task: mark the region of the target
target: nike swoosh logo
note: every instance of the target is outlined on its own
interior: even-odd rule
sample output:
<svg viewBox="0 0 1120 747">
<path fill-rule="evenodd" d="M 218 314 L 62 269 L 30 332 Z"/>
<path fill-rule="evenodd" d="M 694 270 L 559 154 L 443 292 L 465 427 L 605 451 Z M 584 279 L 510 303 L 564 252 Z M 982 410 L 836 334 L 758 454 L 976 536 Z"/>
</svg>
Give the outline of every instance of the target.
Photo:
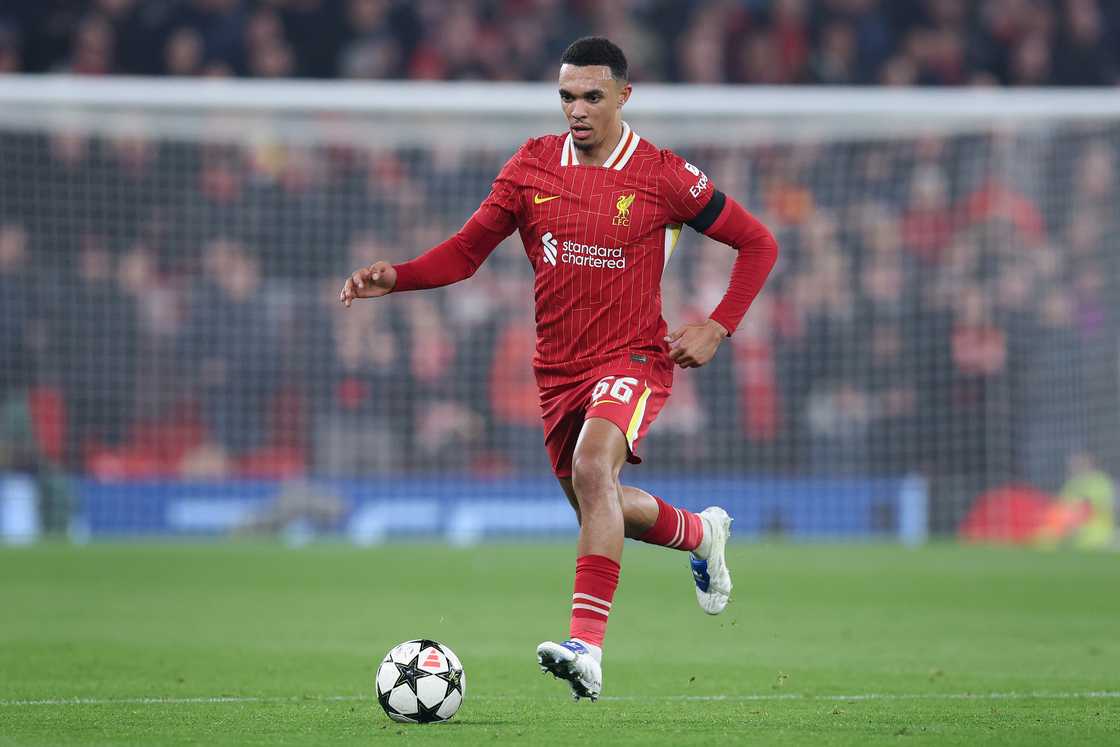
<svg viewBox="0 0 1120 747">
<path fill-rule="evenodd" d="M 549 196 L 543 196 L 538 193 L 533 196 L 534 204 L 538 205 L 555 199 L 559 199 L 561 195 Z"/>
</svg>

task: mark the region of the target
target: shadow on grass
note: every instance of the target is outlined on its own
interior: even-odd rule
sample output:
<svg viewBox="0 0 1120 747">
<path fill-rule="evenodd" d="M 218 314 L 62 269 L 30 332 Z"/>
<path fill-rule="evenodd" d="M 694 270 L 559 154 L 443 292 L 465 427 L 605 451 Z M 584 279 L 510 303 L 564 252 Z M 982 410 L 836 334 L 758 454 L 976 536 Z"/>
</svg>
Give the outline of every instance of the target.
<svg viewBox="0 0 1120 747">
<path fill-rule="evenodd" d="M 451 721 L 426 724 L 416 724 L 400 725 L 408 728 L 433 729 L 450 729 L 460 727 L 464 728 L 469 727 L 507 726 L 516 723 L 512 720 L 506 719 L 470 719 L 460 720 L 456 719 Z"/>
</svg>

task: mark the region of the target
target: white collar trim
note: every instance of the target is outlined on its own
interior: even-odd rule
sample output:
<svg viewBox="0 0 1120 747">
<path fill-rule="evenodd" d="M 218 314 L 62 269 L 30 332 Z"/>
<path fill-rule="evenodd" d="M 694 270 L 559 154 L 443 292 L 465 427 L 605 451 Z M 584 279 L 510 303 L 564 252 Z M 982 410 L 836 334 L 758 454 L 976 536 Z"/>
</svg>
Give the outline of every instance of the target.
<svg viewBox="0 0 1120 747">
<path fill-rule="evenodd" d="M 640 138 L 624 120 L 623 129 L 619 142 L 614 150 L 604 163 L 603 167 L 621 171 L 629 161 L 638 146 Z M 561 166 L 580 166 L 578 159 L 571 132 L 569 132 L 564 142 L 561 157 Z"/>
</svg>

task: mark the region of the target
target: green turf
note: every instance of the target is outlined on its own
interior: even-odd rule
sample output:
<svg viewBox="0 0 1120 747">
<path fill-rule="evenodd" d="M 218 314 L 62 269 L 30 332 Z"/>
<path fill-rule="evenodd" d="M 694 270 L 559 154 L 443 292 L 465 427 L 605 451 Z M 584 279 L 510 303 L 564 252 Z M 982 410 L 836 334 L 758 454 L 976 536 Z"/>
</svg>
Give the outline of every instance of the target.
<svg viewBox="0 0 1120 747">
<path fill-rule="evenodd" d="M 724 615 L 710 619 L 696 608 L 684 554 L 629 544 L 607 642 L 603 701 L 570 703 L 565 684 L 537 674 L 533 652 L 538 641 L 565 634 L 574 557 L 569 545 L 495 546 L 464 550 L 410 544 L 363 551 L 336 544 L 292 549 L 267 545 L 143 545 L 41 546 L 0 550 L 0 744 L 358 744 L 386 738 L 456 742 L 687 744 L 1118 744 L 1120 727 L 1120 554 L 1066 554 L 937 546 L 915 551 L 886 546 L 736 545 L 731 554 L 737 595 Z M 441 639 L 459 653 L 467 670 L 467 700 L 453 722 L 408 727 L 389 722 L 369 695 L 376 661 L 396 642 L 417 637 Z M 256 700 L 188 702 L 220 697 Z M 57 703 L 71 697 L 95 702 Z"/>
</svg>

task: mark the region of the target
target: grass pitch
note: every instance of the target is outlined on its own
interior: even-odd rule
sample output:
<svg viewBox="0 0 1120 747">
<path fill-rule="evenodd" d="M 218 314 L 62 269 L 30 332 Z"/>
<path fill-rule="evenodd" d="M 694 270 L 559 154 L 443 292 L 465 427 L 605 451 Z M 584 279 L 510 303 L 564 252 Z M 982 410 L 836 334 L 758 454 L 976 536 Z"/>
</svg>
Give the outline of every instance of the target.
<svg viewBox="0 0 1120 747">
<path fill-rule="evenodd" d="M 606 644 L 604 698 L 598 704 L 570 702 L 566 684 L 536 673 L 535 644 L 566 633 L 575 550 L 566 544 L 500 545 L 467 550 L 400 544 L 371 550 L 324 544 L 300 549 L 231 543 L 212 545 L 55 545 L 0 550 L 0 744 L 362 744 L 389 739 L 462 743 L 647 744 L 1117 744 L 1120 739 L 1120 555 L 1044 554 L 1023 551 L 935 546 L 915 551 L 888 546 L 735 545 L 730 554 L 736 593 L 725 614 L 710 619 L 696 607 L 685 554 L 628 543 Z M 457 651 L 467 671 L 467 701 L 452 722 L 434 725 L 398 725 L 385 717 L 371 696 L 375 665 L 393 644 L 415 637 L 436 638 Z"/>
</svg>

